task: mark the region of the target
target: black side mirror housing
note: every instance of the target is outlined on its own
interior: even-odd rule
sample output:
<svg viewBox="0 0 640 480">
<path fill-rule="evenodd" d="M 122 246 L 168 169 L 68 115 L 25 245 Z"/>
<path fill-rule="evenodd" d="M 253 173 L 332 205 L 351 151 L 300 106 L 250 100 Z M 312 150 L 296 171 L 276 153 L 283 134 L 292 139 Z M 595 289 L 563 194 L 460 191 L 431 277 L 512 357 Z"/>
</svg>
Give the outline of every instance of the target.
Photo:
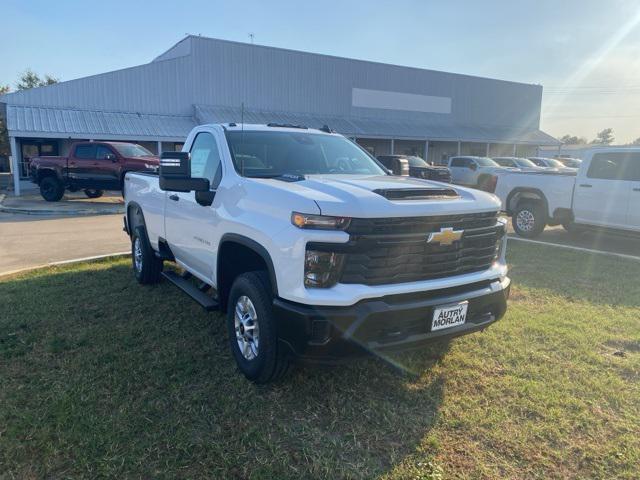
<svg viewBox="0 0 640 480">
<path fill-rule="evenodd" d="M 117 163 L 117 158 L 115 154 L 111 153 L 110 153 L 106 155 L 106 159 L 111 161 L 115 163 L 116 161 Z"/>
<path fill-rule="evenodd" d="M 161 156 L 159 174 L 159 185 L 161 189 L 166 191 L 187 192 L 193 191 L 198 192 L 208 192 L 210 188 L 210 183 L 208 179 L 202 178 L 191 178 L 190 152 L 163 152 Z"/>
</svg>

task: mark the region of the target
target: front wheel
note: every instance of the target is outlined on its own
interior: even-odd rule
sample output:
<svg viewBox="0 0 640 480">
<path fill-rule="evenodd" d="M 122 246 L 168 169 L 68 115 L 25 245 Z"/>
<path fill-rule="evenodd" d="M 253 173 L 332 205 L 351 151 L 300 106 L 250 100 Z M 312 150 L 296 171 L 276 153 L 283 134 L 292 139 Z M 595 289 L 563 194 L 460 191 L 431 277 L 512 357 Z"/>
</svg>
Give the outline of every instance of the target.
<svg viewBox="0 0 640 480">
<path fill-rule="evenodd" d="M 92 199 L 101 197 L 104 194 L 104 190 L 94 189 L 85 189 L 84 192 L 87 197 Z"/>
<path fill-rule="evenodd" d="M 41 195 L 46 201 L 51 202 L 57 202 L 62 198 L 64 194 L 65 188 L 61 181 L 52 176 L 48 176 L 43 178 L 40 182 L 40 191 Z"/>
<path fill-rule="evenodd" d="M 526 238 L 532 238 L 536 237 L 542 233 L 546 225 L 547 220 L 544 208 L 541 204 L 533 202 L 524 202 L 519 204 L 512 217 L 512 224 L 515 231 L 519 236 Z"/>
<path fill-rule="evenodd" d="M 265 272 L 246 272 L 238 276 L 233 283 L 229 296 L 227 319 L 227 324 L 230 347 L 239 369 L 248 379 L 258 383 L 268 383 L 277 380 L 285 375 L 289 371 L 290 360 L 280 351 L 277 338 L 276 323 L 272 310 L 272 299 L 269 286 L 269 281 Z"/>
</svg>

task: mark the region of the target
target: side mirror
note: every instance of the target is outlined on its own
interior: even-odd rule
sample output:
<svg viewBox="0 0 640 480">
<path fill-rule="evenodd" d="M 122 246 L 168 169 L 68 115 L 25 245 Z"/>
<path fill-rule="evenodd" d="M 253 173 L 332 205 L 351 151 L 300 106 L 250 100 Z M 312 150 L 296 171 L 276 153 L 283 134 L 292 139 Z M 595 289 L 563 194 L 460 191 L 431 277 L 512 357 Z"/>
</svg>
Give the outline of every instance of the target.
<svg viewBox="0 0 640 480">
<path fill-rule="evenodd" d="M 115 154 L 111 153 L 108 153 L 105 158 L 115 163 L 116 161 L 117 163 L 117 158 Z"/>
<path fill-rule="evenodd" d="M 208 192 L 210 188 L 209 180 L 204 178 L 191 178 L 190 152 L 163 152 L 161 155 L 159 173 L 159 185 L 161 190 L 181 192 L 188 192 L 192 191 L 199 192 Z"/>
<path fill-rule="evenodd" d="M 469 167 L 472 171 L 476 171 L 478 168 L 477 164 L 473 163 L 471 163 Z"/>
</svg>

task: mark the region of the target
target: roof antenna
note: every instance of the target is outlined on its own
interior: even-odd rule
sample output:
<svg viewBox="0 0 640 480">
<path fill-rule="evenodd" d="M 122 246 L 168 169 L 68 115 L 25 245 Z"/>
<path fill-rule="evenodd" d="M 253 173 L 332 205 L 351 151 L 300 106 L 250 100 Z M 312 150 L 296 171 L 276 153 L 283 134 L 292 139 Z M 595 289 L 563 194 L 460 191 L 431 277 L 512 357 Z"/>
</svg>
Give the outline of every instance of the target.
<svg viewBox="0 0 640 480">
<path fill-rule="evenodd" d="M 254 44 L 254 35 L 253 33 L 249 33 L 248 35 L 250 40 L 250 43 L 253 44 Z"/>
</svg>

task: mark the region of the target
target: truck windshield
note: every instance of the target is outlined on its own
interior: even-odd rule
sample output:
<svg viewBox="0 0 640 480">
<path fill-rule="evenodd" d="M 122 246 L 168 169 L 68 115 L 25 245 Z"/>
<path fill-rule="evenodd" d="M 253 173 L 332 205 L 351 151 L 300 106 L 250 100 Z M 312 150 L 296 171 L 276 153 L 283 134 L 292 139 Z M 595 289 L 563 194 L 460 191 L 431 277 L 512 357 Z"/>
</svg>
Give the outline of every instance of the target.
<svg viewBox="0 0 640 480">
<path fill-rule="evenodd" d="M 499 167 L 498 163 L 497 163 L 492 159 L 488 157 L 475 157 L 476 162 L 481 166 L 486 167 Z"/>
<path fill-rule="evenodd" d="M 226 134 L 236 170 L 245 177 L 263 178 L 276 177 L 284 175 L 332 174 L 385 175 L 385 171 L 379 166 L 377 162 L 358 146 L 342 136 L 307 133 L 268 131 L 233 131 Z"/>
<path fill-rule="evenodd" d="M 151 152 L 145 148 L 139 145 L 135 144 L 115 144 L 113 145 L 120 154 L 124 157 L 135 157 L 154 156 Z"/>
<path fill-rule="evenodd" d="M 419 157 L 413 156 L 407 158 L 409 163 L 410 167 L 418 167 L 416 168 L 423 167 L 427 167 L 429 166 L 426 161 Z"/>
</svg>

